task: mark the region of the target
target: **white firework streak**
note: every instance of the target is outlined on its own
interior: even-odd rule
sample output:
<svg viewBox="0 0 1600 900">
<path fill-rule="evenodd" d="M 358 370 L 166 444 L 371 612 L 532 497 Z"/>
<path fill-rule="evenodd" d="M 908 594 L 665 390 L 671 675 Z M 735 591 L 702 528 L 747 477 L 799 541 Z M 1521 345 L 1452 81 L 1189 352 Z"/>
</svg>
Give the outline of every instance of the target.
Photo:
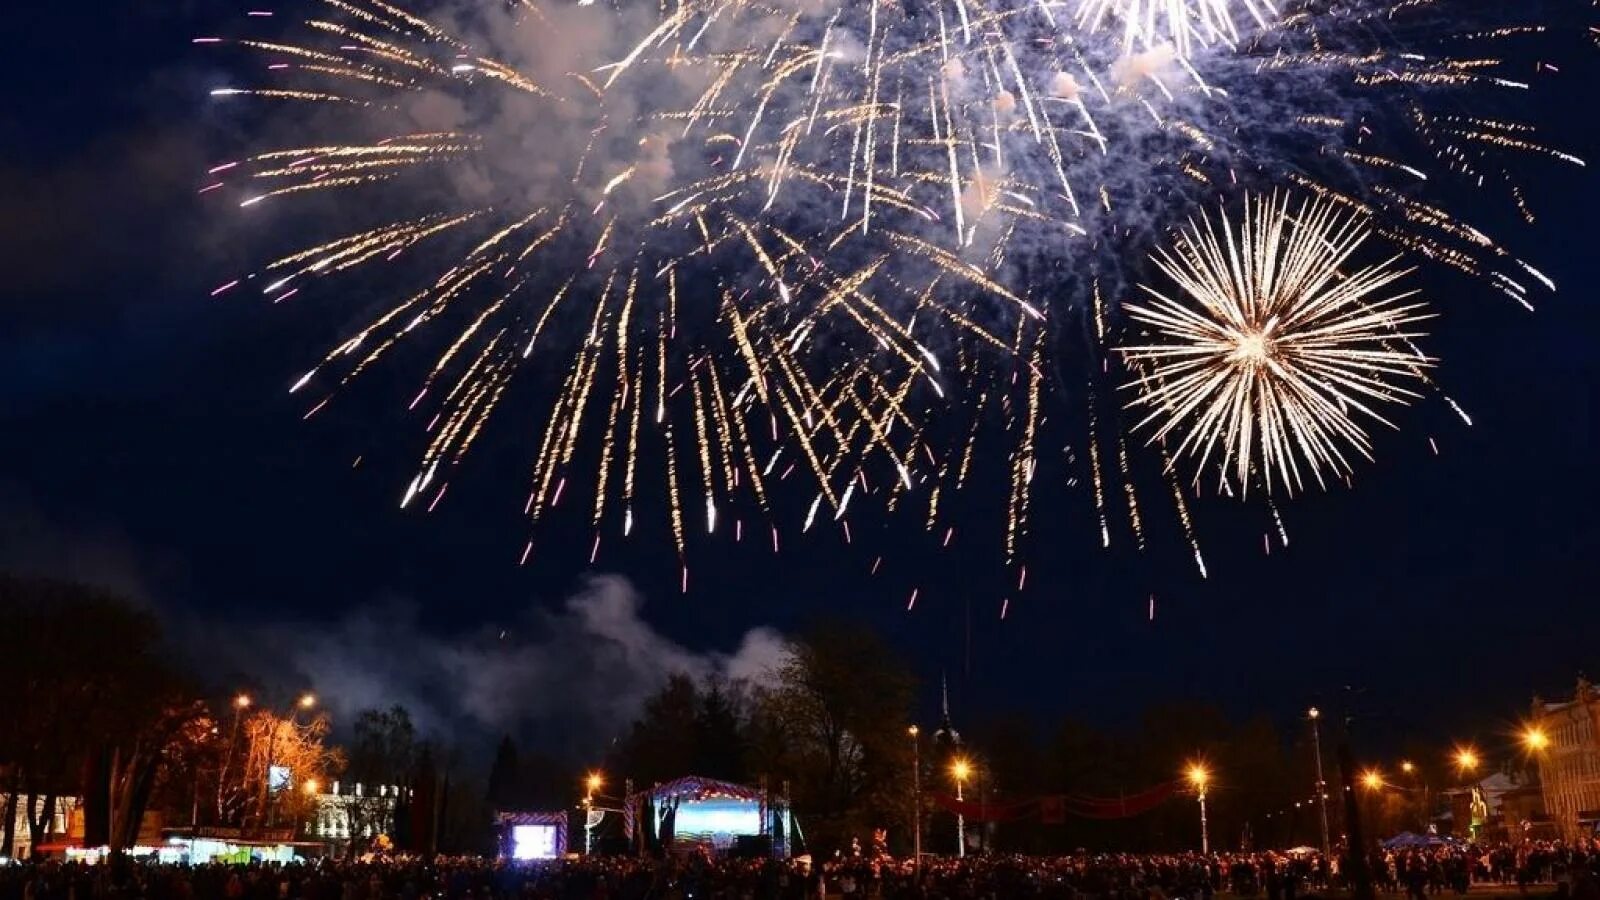
<svg viewBox="0 0 1600 900">
<path fill-rule="evenodd" d="M 1153 260 L 1177 288 L 1172 293 L 1144 286 L 1149 302 L 1125 307 L 1131 319 L 1148 327 L 1154 341 L 1122 348 L 1125 358 L 1142 373 L 1132 385 L 1138 392 L 1129 405 L 1147 412 L 1136 428 L 1154 428 L 1152 440 L 1178 439 L 1179 455 L 1195 459 L 1197 476 L 1213 463 L 1225 487 L 1230 478 L 1244 492 L 1252 483 L 1298 491 L 1308 475 L 1323 487 L 1329 474 L 1349 475 L 1352 451 L 1370 460 L 1372 445 L 1362 419 L 1389 425 L 1379 407 L 1419 397 L 1411 386 L 1433 362 L 1410 349 L 1415 324 L 1429 317 L 1415 291 L 1394 289 L 1407 272 L 1392 258 L 1345 273 L 1343 267 L 1371 235 L 1361 215 L 1342 212 L 1329 202 L 1312 200 L 1293 205 L 1287 196 L 1248 199 L 1237 227 L 1225 211 L 1215 223 L 1208 214 L 1182 231 L 1173 248 L 1158 251 Z"/>
</svg>

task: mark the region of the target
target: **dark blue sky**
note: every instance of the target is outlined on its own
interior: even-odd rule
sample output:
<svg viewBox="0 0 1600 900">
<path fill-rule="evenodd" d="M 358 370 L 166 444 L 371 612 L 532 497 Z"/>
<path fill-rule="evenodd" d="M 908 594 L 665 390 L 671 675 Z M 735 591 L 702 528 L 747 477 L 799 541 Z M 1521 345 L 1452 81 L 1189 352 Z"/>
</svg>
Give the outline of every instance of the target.
<svg viewBox="0 0 1600 900">
<path fill-rule="evenodd" d="M 1371 688 L 1372 702 L 1426 737 L 1486 731 L 1519 714 L 1533 690 L 1557 691 L 1597 659 L 1596 409 L 1599 259 L 1594 223 L 1600 180 L 1540 167 L 1526 185 L 1542 220 L 1520 243 L 1564 289 L 1532 315 L 1482 286 L 1433 276 L 1424 285 L 1443 314 L 1429 347 L 1442 357 L 1441 379 L 1477 422 L 1467 429 L 1436 398 L 1402 415 L 1403 432 L 1380 439 L 1380 462 L 1360 470 L 1355 490 L 1308 496 L 1283 508 L 1293 545 L 1263 556 L 1264 510 L 1212 499 L 1195 508 L 1212 577 L 1202 581 L 1175 540 L 1138 555 L 1123 532 L 1111 552 L 1099 549 L 1090 499 L 1082 490 L 1038 491 L 1028 589 L 998 621 L 1005 586 L 991 535 L 932 553 L 911 521 L 879 534 L 862 522 L 859 541 L 888 551 L 884 573 L 866 576 L 876 549 L 844 548 L 835 531 L 791 538 L 779 557 L 753 545 L 702 544 L 691 550 L 692 591 L 679 595 L 677 565 L 662 536 L 604 550 L 597 570 L 625 575 L 646 595 L 649 622 L 685 645 L 728 649 L 752 625 L 794 628 L 816 614 L 860 615 L 885 629 L 932 686 L 948 668 L 960 706 L 1121 721 L 1134 709 L 1178 695 L 1215 700 L 1240 713 L 1266 711 L 1286 723 L 1303 704 L 1351 682 Z M 556 605 L 587 572 L 588 533 L 542 535 L 534 566 L 517 568 L 526 464 L 517 441 L 494 441 L 432 517 L 397 510 L 405 454 L 381 462 L 396 395 L 307 425 L 283 389 L 330 335 L 299 311 L 206 296 L 248 248 L 192 195 L 202 171 L 230 141 L 204 94 L 228 78 L 195 55 L 188 38 L 216 29 L 210 4 L 158 13 L 151 4 L 121 4 L 85 21 L 80 9 L 38 3 L 12 16 L 22 40 L 5 57 L 0 126 L 0 462 L 0 564 L 113 583 L 137 592 L 176 615 L 240 623 L 329 621 L 342 611 L 398 595 L 422 605 L 425 627 L 445 632 L 512 617 L 533 601 Z M 1585 108 L 1600 65 L 1584 55 L 1564 61 L 1563 88 L 1541 102 L 1553 139 L 1584 155 L 1596 150 L 1592 122 L 1561 113 Z M 373 451 L 380 461 L 351 471 L 352 456 Z M 904 612 L 911 586 L 922 588 L 915 612 Z"/>
</svg>

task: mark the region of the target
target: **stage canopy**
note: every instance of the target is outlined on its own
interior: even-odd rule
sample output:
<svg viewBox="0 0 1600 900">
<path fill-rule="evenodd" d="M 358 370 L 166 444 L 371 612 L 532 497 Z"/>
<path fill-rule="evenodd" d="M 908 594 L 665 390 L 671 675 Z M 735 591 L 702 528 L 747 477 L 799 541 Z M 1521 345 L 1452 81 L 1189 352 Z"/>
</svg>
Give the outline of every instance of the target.
<svg viewBox="0 0 1600 900">
<path fill-rule="evenodd" d="M 500 827 L 502 857 L 521 860 L 555 859 L 565 854 L 567 842 L 568 818 L 566 811 L 553 812 L 529 812 L 499 813 L 496 818 Z"/>
<path fill-rule="evenodd" d="M 769 806 L 768 799 L 759 789 L 730 782 L 696 776 L 686 776 L 637 792 L 627 797 L 625 826 L 630 837 L 636 833 L 637 819 L 642 816 L 645 822 L 644 837 L 648 845 L 696 844 L 720 850 L 729 850 L 739 838 L 753 838 L 765 835 L 774 838 L 772 851 L 782 852 L 781 836 L 787 832 L 787 818 Z"/>
</svg>

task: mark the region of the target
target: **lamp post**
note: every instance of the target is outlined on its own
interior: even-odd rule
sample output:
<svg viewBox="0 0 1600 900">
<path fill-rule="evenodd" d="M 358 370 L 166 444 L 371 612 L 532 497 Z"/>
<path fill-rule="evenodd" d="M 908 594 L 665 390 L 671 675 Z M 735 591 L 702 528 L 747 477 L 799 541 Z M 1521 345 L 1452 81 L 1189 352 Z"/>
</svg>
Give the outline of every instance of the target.
<svg viewBox="0 0 1600 900">
<path fill-rule="evenodd" d="M 270 822 L 269 812 L 275 814 L 275 803 L 270 810 L 267 802 L 271 794 L 272 770 L 274 766 L 278 737 L 280 730 L 277 723 L 273 722 L 266 757 L 266 768 L 261 797 L 262 801 L 260 809 L 260 827 L 266 827 Z M 316 705 L 316 696 L 308 692 L 300 696 L 290 711 L 286 722 L 292 734 L 297 726 L 297 718 L 300 710 L 308 710 Z"/>
<path fill-rule="evenodd" d="M 1327 792 L 1324 774 L 1319 730 L 1320 710 L 1316 707 L 1311 707 L 1307 714 L 1311 724 L 1315 759 L 1316 787 L 1320 818 L 1321 842 L 1322 853 L 1325 860 L 1331 859 L 1331 847 L 1327 805 Z"/>
<path fill-rule="evenodd" d="M 1209 840 L 1207 810 L 1206 804 L 1207 788 L 1209 781 L 1209 770 L 1202 764 L 1197 762 L 1190 765 L 1187 775 L 1189 781 L 1197 792 L 1200 817 L 1202 848 L 1202 854 L 1209 856 Z"/>
<path fill-rule="evenodd" d="M 1477 798 L 1476 775 L 1482 761 L 1476 749 L 1470 746 L 1458 746 L 1453 757 L 1460 776 L 1475 784 L 1469 792 L 1469 796 L 1474 802 Z M 1468 834 L 1472 840 L 1476 840 L 1482 823 L 1475 802 L 1469 803 Z"/>
<path fill-rule="evenodd" d="M 320 812 L 320 804 L 316 799 L 321 787 L 320 781 L 312 777 L 303 783 L 303 790 L 308 799 L 308 811 L 304 829 L 306 836 L 314 838 L 316 830 L 314 826 Z"/>
<path fill-rule="evenodd" d="M 956 783 L 956 799 L 959 805 L 964 801 L 963 786 L 965 780 L 971 775 L 971 765 L 965 758 L 958 758 L 953 761 L 951 768 L 951 773 Z M 958 843 L 957 854 L 958 858 L 965 858 L 965 829 L 964 816 L 958 805 L 957 818 L 957 837 Z"/>
<path fill-rule="evenodd" d="M 920 765 L 920 743 L 918 726 L 914 724 L 908 727 L 908 734 L 911 740 L 913 753 L 913 833 L 914 871 L 920 876 L 922 852 L 921 848 L 922 832 L 921 828 Z"/>
<path fill-rule="evenodd" d="M 1360 784 L 1368 796 L 1366 803 L 1366 817 L 1376 830 L 1383 824 L 1381 820 L 1383 810 L 1381 795 L 1387 783 L 1382 772 L 1375 768 L 1369 768 L 1360 775 Z"/>
<path fill-rule="evenodd" d="M 586 792 L 584 800 L 585 818 L 584 828 L 585 856 L 592 854 L 593 807 L 595 794 L 603 784 L 603 776 L 598 772 L 591 772 L 587 777 L 585 782 Z"/>
<path fill-rule="evenodd" d="M 1401 771 L 1411 779 L 1411 786 L 1410 790 L 1419 795 L 1419 827 L 1424 832 L 1428 831 L 1432 823 L 1431 787 L 1419 767 L 1410 761 L 1401 761 Z"/>
<path fill-rule="evenodd" d="M 252 698 L 247 694 L 241 693 L 234 698 L 232 705 L 234 712 L 227 751 L 218 777 L 217 792 L 217 812 L 219 825 L 223 817 L 225 802 L 224 792 L 236 747 L 243 713 L 252 703 Z"/>
</svg>

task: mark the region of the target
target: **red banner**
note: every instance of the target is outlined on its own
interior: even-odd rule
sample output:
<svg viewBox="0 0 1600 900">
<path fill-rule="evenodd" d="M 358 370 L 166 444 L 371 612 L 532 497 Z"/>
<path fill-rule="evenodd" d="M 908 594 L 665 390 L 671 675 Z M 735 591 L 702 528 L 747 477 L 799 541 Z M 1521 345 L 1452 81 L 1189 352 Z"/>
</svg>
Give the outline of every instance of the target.
<svg viewBox="0 0 1600 900">
<path fill-rule="evenodd" d="M 1111 798 L 1086 797 L 1067 795 L 1049 795 L 1022 800 L 1005 802 L 958 800 L 949 795 L 934 795 L 934 801 L 942 808 L 973 822 L 1005 822 L 1037 816 L 1044 824 L 1062 824 L 1068 815 L 1083 818 L 1104 820 L 1130 818 L 1149 812 L 1169 799 L 1177 789 L 1176 781 L 1154 786 L 1138 793 Z"/>
</svg>

